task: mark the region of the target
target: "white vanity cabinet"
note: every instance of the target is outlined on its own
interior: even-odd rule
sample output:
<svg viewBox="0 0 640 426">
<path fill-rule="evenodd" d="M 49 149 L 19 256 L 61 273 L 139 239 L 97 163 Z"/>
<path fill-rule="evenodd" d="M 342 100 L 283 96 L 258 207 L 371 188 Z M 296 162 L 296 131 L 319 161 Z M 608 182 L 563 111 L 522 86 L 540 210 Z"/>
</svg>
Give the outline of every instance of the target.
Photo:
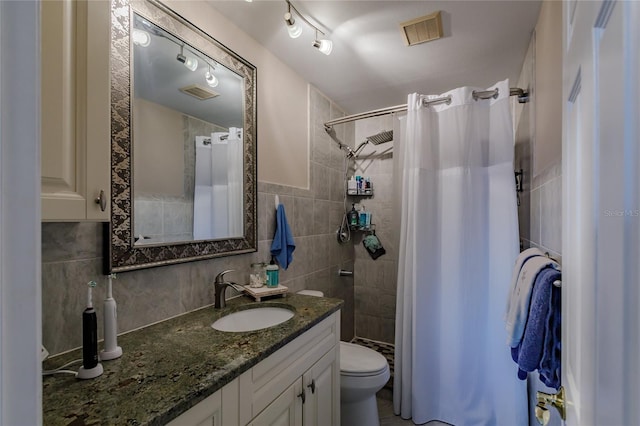
<svg viewBox="0 0 640 426">
<path fill-rule="evenodd" d="M 190 425 L 197 426 L 214 426 L 235 425 L 239 424 L 238 415 L 238 379 L 236 379 L 193 407 L 166 425 L 169 426 L 186 426 Z M 226 407 L 223 412 L 222 406 Z"/>
<path fill-rule="evenodd" d="M 340 426 L 340 377 L 339 364 L 340 312 L 337 311 L 241 375 L 233 381 L 171 422 L 171 426 L 235 425 L 266 426 L 274 425 L 285 426 Z"/>
<path fill-rule="evenodd" d="M 315 326 L 240 376 L 240 425 L 248 424 L 252 426 L 287 425 L 309 426 L 314 425 L 339 425 L 340 417 L 340 382 L 339 359 L 340 318 L 338 311 Z"/>
<path fill-rule="evenodd" d="M 41 183 L 42 221 L 77 221 L 82 220 L 109 221 L 110 188 L 110 2 L 102 0 L 51 0 L 41 2 Z M 101 204 L 96 202 L 102 195 Z"/>
</svg>

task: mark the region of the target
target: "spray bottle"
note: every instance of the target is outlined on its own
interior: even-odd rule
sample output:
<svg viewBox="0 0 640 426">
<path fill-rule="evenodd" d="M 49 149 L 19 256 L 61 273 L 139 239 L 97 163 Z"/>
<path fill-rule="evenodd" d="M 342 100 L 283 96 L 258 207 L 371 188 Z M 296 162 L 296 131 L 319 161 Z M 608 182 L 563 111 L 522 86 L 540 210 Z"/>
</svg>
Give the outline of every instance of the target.
<svg viewBox="0 0 640 426">
<path fill-rule="evenodd" d="M 100 354 L 100 359 L 105 361 L 119 358 L 123 352 L 121 347 L 117 345 L 117 306 L 112 294 L 112 280 L 116 278 L 116 274 L 114 273 L 108 275 L 108 281 L 107 296 L 104 301 L 103 309 L 104 329 L 104 349 Z"/>
<path fill-rule="evenodd" d="M 89 288 L 88 291 L 87 306 L 82 315 L 83 355 L 83 364 L 80 368 L 76 377 L 79 379 L 90 379 L 100 376 L 103 372 L 103 367 L 98 361 L 97 315 L 92 303 L 92 288 L 98 284 L 94 281 L 88 283 Z"/>
</svg>

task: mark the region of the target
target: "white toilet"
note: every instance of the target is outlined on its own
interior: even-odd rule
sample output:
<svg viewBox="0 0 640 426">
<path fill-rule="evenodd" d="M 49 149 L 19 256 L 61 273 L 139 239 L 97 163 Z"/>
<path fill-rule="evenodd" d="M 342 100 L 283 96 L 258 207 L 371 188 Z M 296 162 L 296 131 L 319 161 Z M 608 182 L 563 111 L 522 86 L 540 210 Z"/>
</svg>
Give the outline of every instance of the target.
<svg viewBox="0 0 640 426">
<path fill-rule="evenodd" d="M 375 394 L 383 387 L 390 377 L 389 366 L 385 357 L 374 350 L 352 343 L 340 342 L 340 376 L 341 424 L 347 426 L 379 426 L 379 419 Z M 323 292 L 310 290 L 302 290 L 299 294 L 323 297 Z"/>
</svg>

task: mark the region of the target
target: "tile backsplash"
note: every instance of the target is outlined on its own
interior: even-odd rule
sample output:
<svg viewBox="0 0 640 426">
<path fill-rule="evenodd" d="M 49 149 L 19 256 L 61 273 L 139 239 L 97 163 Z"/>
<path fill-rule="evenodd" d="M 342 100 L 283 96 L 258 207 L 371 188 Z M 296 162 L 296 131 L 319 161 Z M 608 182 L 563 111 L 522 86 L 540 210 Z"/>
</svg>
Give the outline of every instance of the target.
<svg viewBox="0 0 640 426">
<path fill-rule="evenodd" d="M 342 152 L 324 131 L 323 123 L 329 119 L 345 115 L 338 107 L 313 88 L 310 92 L 311 141 L 311 188 L 305 189 L 258 182 L 258 252 L 120 273 L 114 282 L 113 293 L 118 305 L 118 326 L 120 332 L 130 331 L 213 303 L 212 283 L 216 274 L 225 269 L 233 269 L 239 272 L 228 274 L 229 278 L 237 282 L 248 282 L 249 267 L 252 262 L 267 261 L 275 226 L 275 194 L 285 206 L 288 220 L 296 243 L 293 262 L 287 271 L 281 271 L 280 281 L 293 292 L 305 289 L 319 289 L 328 297 L 337 297 L 345 301 L 341 319 L 342 340 L 350 340 L 354 333 L 354 277 L 338 277 L 338 269 L 354 270 L 355 252 L 352 244 L 338 245 L 335 232 L 342 216 L 343 160 Z M 106 278 L 103 274 L 103 243 L 104 223 L 42 223 L 42 292 L 43 344 L 52 355 L 81 346 L 81 315 L 86 303 L 86 283 L 91 280 L 98 281 L 98 288 L 94 292 L 94 304 L 98 312 L 99 324 L 102 324 L 102 301 L 105 296 Z M 342 140 L 353 146 L 354 128 L 353 123 L 336 126 Z"/>
</svg>

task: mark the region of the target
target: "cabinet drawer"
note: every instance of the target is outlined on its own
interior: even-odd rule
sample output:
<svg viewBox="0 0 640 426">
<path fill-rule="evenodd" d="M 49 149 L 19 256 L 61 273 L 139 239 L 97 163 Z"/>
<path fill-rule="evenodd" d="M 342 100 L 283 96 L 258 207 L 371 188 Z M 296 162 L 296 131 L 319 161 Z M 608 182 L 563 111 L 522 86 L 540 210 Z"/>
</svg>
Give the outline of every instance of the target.
<svg viewBox="0 0 640 426">
<path fill-rule="evenodd" d="M 302 375 L 319 359 L 339 343 L 339 312 L 332 315 L 276 352 L 254 367 L 249 374 L 244 374 L 240 381 L 250 382 L 242 384 L 250 390 L 250 395 L 246 395 L 251 402 L 251 417 L 255 417 L 260 412 Z"/>
</svg>

